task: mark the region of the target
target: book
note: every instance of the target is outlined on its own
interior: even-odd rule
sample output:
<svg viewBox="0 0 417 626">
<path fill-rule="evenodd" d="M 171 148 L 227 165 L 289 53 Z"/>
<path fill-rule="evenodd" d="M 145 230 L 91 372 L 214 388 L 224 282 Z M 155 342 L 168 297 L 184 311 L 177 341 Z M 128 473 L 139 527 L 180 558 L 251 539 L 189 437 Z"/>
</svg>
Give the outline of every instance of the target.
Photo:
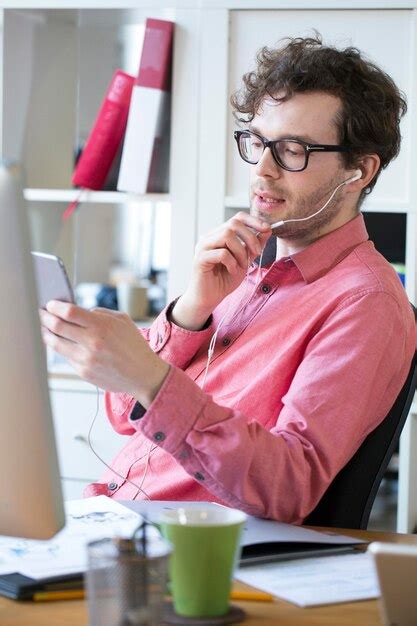
<svg viewBox="0 0 417 626">
<path fill-rule="evenodd" d="M 250 565 L 320 556 L 325 556 L 355 552 L 359 544 L 367 544 L 364 541 L 331 531 L 321 532 L 305 527 L 249 516 L 242 532 L 241 543 L 242 549 L 240 561 L 240 567 Z M 222 506 L 215 503 L 203 502 L 154 501 L 123 501 L 125 506 L 138 513 L 151 522 L 156 522 L 161 514 L 167 510 L 181 508 L 208 508 Z"/>
<path fill-rule="evenodd" d="M 0 575 L 0 595 L 7 597 L 14 600 L 30 600 L 34 598 L 35 594 L 62 591 L 79 590 L 83 589 L 83 575 L 79 574 L 66 576 L 62 575 L 55 577 L 45 578 L 40 581 L 30 577 L 17 573 L 9 573 L 11 574 Z"/>
<path fill-rule="evenodd" d="M 169 124 L 172 54 L 174 23 L 167 20 L 147 19 L 138 76 L 133 87 L 117 187 L 121 191 L 143 194 L 147 192 L 162 192 L 167 190 L 169 143 Z"/>
<path fill-rule="evenodd" d="M 114 73 L 84 148 L 77 162 L 72 178 L 73 185 L 84 188 L 95 190 L 102 189 L 123 138 L 126 128 L 129 111 L 129 106 L 135 78 L 119 69 Z"/>
</svg>

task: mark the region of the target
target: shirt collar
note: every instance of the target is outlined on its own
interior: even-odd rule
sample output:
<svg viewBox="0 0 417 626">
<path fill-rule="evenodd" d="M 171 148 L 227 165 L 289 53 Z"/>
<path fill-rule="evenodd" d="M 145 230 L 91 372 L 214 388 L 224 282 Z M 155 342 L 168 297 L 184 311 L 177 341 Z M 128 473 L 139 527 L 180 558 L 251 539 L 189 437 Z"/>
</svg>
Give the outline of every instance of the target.
<svg viewBox="0 0 417 626">
<path fill-rule="evenodd" d="M 328 272 L 348 255 L 352 250 L 365 241 L 369 239 L 362 213 L 360 214 L 342 226 L 315 241 L 303 250 L 294 254 L 289 257 L 297 267 L 302 275 L 306 283 L 313 282 Z M 271 237 L 268 241 L 265 247 L 262 259 L 262 267 L 270 265 L 275 261 L 276 255 L 276 237 Z M 259 258 L 254 262 L 259 263 Z"/>
</svg>

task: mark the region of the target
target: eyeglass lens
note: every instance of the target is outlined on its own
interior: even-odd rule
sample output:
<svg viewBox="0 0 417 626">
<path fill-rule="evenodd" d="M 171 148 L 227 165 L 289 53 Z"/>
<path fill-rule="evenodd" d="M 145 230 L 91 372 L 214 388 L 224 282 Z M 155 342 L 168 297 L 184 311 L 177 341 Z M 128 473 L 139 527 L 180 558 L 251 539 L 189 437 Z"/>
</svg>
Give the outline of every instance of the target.
<svg viewBox="0 0 417 626">
<path fill-rule="evenodd" d="M 286 140 L 280 140 L 274 143 L 273 149 L 274 155 L 279 163 L 290 170 L 298 170 L 304 168 L 306 159 L 306 151 L 304 146 L 296 141 Z M 239 143 L 241 153 L 243 158 L 253 164 L 258 163 L 261 158 L 264 151 L 264 145 L 260 139 L 255 135 L 248 133 L 241 135 Z"/>
</svg>

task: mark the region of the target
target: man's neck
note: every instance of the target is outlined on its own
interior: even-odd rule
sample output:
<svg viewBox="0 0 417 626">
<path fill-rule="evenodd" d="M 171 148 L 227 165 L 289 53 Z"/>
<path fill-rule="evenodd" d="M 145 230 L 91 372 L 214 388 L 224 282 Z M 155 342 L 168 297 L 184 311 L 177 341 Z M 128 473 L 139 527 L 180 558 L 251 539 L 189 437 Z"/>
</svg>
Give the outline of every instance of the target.
<svg viewBox="0 0 417 626">
<path fill-rule="evenodd" d="M 286 239 L 277 237 L 276 261 L 282 258 L 286 258 L 299 252 L 326 235 L 342 226 L 356 217 L 360 213 L 358 211 L 347 215 L 339 215 L 328 224 L 323 227 L 314 230 L 305 237 L 298 239 Z"/>
</svg>

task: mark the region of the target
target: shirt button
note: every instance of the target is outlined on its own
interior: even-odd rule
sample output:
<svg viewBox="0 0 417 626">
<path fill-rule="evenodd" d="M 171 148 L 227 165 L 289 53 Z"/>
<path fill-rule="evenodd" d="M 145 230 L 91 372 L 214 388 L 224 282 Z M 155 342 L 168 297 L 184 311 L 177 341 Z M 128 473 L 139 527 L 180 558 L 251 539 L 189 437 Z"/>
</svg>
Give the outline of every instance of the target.
<svg viewBox="0 0 417 626">
<path fill-rule="evenodd" d="M 205 479 L 204 475 L 199 472 L 196 472 L 194 475 L 194 477 L 198 480 L 203 481 Z"/>
<path fill-rule="evenodd" d="M 225 337 L 222 341 L 223 346 L 227 346 L 231 343 L 231 339 L 227 337 Z"/>
<path fill-rule="evenodd" d="M 154 436 L 153 436 L 156 441 L 163 441 L 166 437 L 166 436 L 163 432 L 159 431 L 155 433 Z"/>
<path fill-rule="evenodd" d="M 261 287 L 262 292 L 266 294 L 267 294 L 271 291 L 271 287 L 267 284 L 263 284 Z"/>
<path fill-rule="evenodd" d="M 113 491 L 117 489 L 118 488 L 118 484 L 115 482 L 110 482 L 108 485 L 108 489 L 111 491 Z"/>
</svg>

